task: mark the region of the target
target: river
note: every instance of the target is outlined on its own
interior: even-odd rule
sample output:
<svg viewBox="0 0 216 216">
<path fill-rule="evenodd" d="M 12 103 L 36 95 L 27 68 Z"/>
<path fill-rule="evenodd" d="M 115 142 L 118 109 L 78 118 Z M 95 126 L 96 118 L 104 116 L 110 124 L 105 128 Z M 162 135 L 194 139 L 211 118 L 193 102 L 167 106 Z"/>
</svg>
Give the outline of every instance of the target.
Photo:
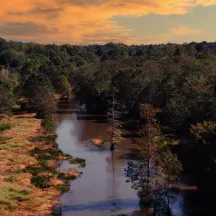
<svg viewBox="0 0 216 216">
<path fill-rule="evenodd" d="M 121 158 L 120 156 L 128 152 L 128 149 L 132 146 L 130 139 L 126 139 L 122 144 L 118 146 L 117 150 L 113 154 L 108 150 L 102 150 L 95 147 L 90 144 L 89 140 L 93 138 L 105 139 L 108 137 L 107 130 L 107 124 L 104 120 L 104 116 L 94 116 L 81 113 L 78 105 L 74 102 L 60 102 L 59 111 L 56 117 L 55 126 L 55 131 L 57 135 L 57 142 L 60 149 L 65 153 L 73 155 L 71 156 L 80 157 L 86 159 L 86 168 L 76 168 L 83 173 L 81 177 L 70 183 L 70 190 L 61 196 L 63 216 L 108 216 L 121 214 L 136 215 L 146 215 L 139 211 L 139 199 L 129 183 L 126 183 L 126 178 L 124 174 L 124 169 L 127 165 L 127 160 Z M 183 197 L 184 192 L 180 192 L 176 200 L 171 206 L 172 216 L 185 216 L 189 215 L 185 209 L 187 208 L 187 201 Z M 63 162 L 60 169 L 74 168 L 67 162 Z"/>
</svg>

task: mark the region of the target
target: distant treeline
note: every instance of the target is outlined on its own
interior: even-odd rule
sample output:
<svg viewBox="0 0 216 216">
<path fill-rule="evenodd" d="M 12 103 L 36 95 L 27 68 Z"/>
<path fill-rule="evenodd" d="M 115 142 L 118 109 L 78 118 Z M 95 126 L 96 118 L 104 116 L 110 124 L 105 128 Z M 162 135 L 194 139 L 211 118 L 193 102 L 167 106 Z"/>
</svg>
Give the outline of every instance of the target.
<svg viewBox="0 0 216 216">
<path fill-rule="evenodd" d="M 86 104 L 89 112 L 106 112 L 108 102 L 114 88 L 115 94 L 119 104 L 119 109 L 129 116 L 139 118 L 139 105 L 145 103 L 150 103 L 155 106 L 161 108 L 160 120 L 176 129 L 185 129 L 189 131 L 190 126 L 199 122 L 208 121 L 215 121 L 216 95 L 216 43 L 209 43 L 205 42 L 199 43 L 192 43 L 180 45 L 177 44 L 128 46 L 123 44 L 119 44 L 109 43 L 105 45 L 91 45 L 87 46 L 69 45 L 46 45 L 8 41 L 0 38 L 0 78 L 1 82 L 0 87 L 2 101 L 4 101 L 5 107 L 0 107 L 0 111 L 6 110 L 12 103 L 12 98 L 28 98 L 31 103 L 39 91 L 44 93 L 46 89 L 50 89 L 50 94 L 55 93 L 59 93 L 67 97 L 72 88 L 80 103 Z M 34 100 L 35 106 L 39 107 L 39 102 Z M 44 101 L 40 97 L 38 101 Z"/>
</svg>

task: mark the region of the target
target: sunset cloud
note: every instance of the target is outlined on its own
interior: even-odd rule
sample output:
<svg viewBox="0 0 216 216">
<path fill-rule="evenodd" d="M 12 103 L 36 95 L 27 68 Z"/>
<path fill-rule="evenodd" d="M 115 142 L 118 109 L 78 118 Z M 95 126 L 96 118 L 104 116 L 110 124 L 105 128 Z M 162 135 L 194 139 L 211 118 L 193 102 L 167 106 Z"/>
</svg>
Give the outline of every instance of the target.
<svg viewBox="0 0 216 216">
<path fill-rule="evenodd" d="M 0 36 L 10 39 L 31 41 L 43 43 L 76 43 L 80 44 L 99 43 L 103 44 L 110 41 L 117 42 L 123 42 L 128 44 L 135 43 L 148 43 L 148 38 L 135 36 L 131 30 L 119 25 L 115 20 L 116 17 L 123 16 L 127 16 L 135 17 L 148 15 L 150 13 L 162 15 L 181 14 L 186 14 L 193 8 L 197 6 L 203 6 L 216 5 L 216 1 L 212 0 L 182 0 L 126 0 L 42 0 L 8 0 L 1 3 L 0 14 L 1 23 L 0 26 Z M 172 35 L 181 35 L 196 34 L 200 33 L 200 30 L 187 28 L 189 27 L 182 26 L 172 29 L 168 32 Z M 155 42 L 160 41 L 168 37 L 166 34 L 161 36 L 156 36 L 160 39 L 155 38 Z M 154 37 L 150 39 L 154 44 Z"/>
<path fill-rule="evenodd" d="M 201 34 L 203 32 L 201 31 L 203 30 L 190 28 L 186 26 L 179 26 L 179 27 L 172 29 L 169 31 L 173 34 L 172 35 L 180 36 L 193 35 Z"/>
<path fill-rule="evenodd" d="M 11 35 L 16 34 L 17 36 L 30 35 L 28 36 L 35 35 L 44 35 L 58 33 L 58 29 L 56 28 L 50 28 L 45 25 L 41 25 L 34 23 L 29 22 L 25 23 L 15 23 L 9 22 L 11 23 L 5 23 L 2 25 L 0 25 L 1 33 L 4 35 Z"/>
</svg>

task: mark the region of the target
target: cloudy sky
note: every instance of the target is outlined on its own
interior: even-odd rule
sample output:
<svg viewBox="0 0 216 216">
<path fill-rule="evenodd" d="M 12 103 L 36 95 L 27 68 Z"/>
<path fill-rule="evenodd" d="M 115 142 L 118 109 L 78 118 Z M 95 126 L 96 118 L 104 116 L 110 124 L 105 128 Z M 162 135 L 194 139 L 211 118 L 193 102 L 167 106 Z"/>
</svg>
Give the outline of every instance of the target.
<svg viewBox="0 0 216 216">
<path fill-rule="evenodd" d="M 0 7 L 0 36 L 6 39 L 44 43 L 53 43 L 62 44 L 66 43 L 77 44 L 103 44 L 109 42 L 119 42 L 129 44 L 153 44 L 173 42 L 180 43 L 195 41 L 216 41 L 216 30 L 215 26 L 216 16 L 216 0 L 2 0 Z"/>
</svg>

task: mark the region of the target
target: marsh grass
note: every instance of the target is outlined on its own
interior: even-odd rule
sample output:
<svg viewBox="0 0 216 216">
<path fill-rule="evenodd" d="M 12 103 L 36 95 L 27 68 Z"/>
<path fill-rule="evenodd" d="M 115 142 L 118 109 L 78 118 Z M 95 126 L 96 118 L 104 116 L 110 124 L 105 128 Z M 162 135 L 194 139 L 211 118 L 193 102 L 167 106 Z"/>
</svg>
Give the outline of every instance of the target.
<svg viewBox="0 0 216 216">
<path fill-rule="evenodd" d="M 16 182 L 17 181 L 17 177 L 16 174 L 12 174 L 10 175 L 4 179 L 6 180 L 4 181 L 11 182 Z"/>
<path fill-rule="evenodd" d="M 6 144 L 6 142 L 11 138 L 5 137 L 0 137 L 0 145 L 5 144 Z"/>
<path fill-rule="evenodd" d="M 85 160 L 78 158 L 74 158 L 58 149 L 58 146 L 56 142 L 56 135 L 45 132 L 41 127 L 41 120 L 35 119 L 33 114 L 26 114 L 22 116 L 15 116 L 9 119 L 0 120 L 0 125 L 4 121 L 10 121 L 10 123 L 13 127 L 7 130 L 2 131 L 0 135 L 0 206 L 0 215 L 16 215 L 16 212 L 23 212 L 23 215 L 49 215 L 51 212 L 51 206 L 54 206 L 59 203 L 57 198 L 61 193 L 66 192 L 69 188 L 68 181 L 76 179 L 79 175 L 75 170 L 66 171 L 62 173 L 56 170 L 57 167 L 62 160 L 71 160 L 72 163 L 79 163 L 81 167 L 85 165 Z"/>
<path fill-rule="evenodd" d="M 86 167 L 86 160 L 81 158 L 72 158 L 68 161 L 72 164 L 79 164 L 81 168 L 82 166 L 82 168 Z"/>
<path fill-rule="evenodd" d="M 68 191 L 69 190 L 69 186 L 68 181 L 65 180 L 66 184 L 63 185 L 59 184 L 54 186 L 56 189 L 62 193 L 64 193 Z"/>
<path fill-rule="evenodd" d="M 27 167 L 25 171 L 30 173 L 32 174 L 31 183 L 35 185 L 37 187 L 41 189 L 47 188 L 50 187 L 50 182 L 51 178 L 55 175 L 57 175 L 57 171 L 53 168 L 47 166 L 45 161 L 44 161 L 42 162 L 41 162 L 37 165 L 35 167 L 35 165 Z M 42 174 L 44 175 L 41 175 Z"/>
<path fill-rule="evenodd" d="M 58 176 L 58 178 L 64 181 L 74 180 L 78 177 L 77 176 L 73 176 L 66 173 L 59 173 Z"/>
<path fill-rule="evenodd" d="M 51 178 L 52 177 L 46 176 L 48 177 L 44 176 L 33 176 L 31 180 L 32 183 L 37 187 L 42 189 L 47 188 L 51 185 L 49 183 Z"/>
<path fill-rule="evenodd" d="M 46 149 L 44 148 L 36 147 L 34 150 L 30 151 L 30 153 L 32 156 L 37 155 L 37 159 L 40 160 L 49 160 L 56 159 L 57 156 L 62 155 L 64 154 L 59 150 L 55 149 L 54 150 L 54 146 L 51 147 Z"/>
<path fill-rule="evenodd" d="M 42 127 L 48 132 L 51 132 L 53 129 L 53 117 L 52 116 L 48 116 L 44 118 L 41 123 Z"/>
<path fill-rule="evenodd" d="M 4 131 L 10 129 L 12 126 L 12 124 L 10 123 L 0 123 L 0 131 Z"/>
<path fill-rule="evenodd" d="M 35 166 L 33 166 L 27 167 L 28 173 L 29 171 L 32 175 L 32 179 L 31 180 L 33 184 L 37 187 L 42 188 L 47 188 L 51 186 L 50 184 L 50 180 L 51 180 L 53 176 L 57 176 L 57 179 L 62 180 L 66 183 L 63 185 L 55 185 L 55 188 L 61 191 L 61 192 L 66 190 L 68 189 L 67 184 L 69 180 L 75 180 L 78 176 L 74 176 L 67 173 L 58 173 L 55 168 L 48 166 L 47 163 L 49 161 L 57 161 L 59 157 L 65 160 L 69 160 L 70 162 L 71 163 L 76 164 L 80 164 L 80 166 L 85 167 L 85 160 L 80 158 L 74 158 L 68 154 L 64 154 L 61 150 L 59 150 L 57 145 L 55 142 L 56 137 L 55 135 L 52 135 L 44 137 L 42 136 L 38 137 L 37 141 L 39 142 L 44 141 L 44 144 L 37 147 L 30 151 L 31 156 L 37 155 L 37 158 L 40 162 Z M 43 173 L 44 175 L 42 176 L 39 174 Z"/>
<path fill-rule="evenodd" d="M 30 199 L 31 192 L 32 192 L 30 188 L 25 187 L 18 185 L 4 182 L 0 184 L 0 202 L 1 208 L 5 209 L 10 211 L 16 209 L 14 208 L 18 207 L 19 203 Z"/>
</svg>

